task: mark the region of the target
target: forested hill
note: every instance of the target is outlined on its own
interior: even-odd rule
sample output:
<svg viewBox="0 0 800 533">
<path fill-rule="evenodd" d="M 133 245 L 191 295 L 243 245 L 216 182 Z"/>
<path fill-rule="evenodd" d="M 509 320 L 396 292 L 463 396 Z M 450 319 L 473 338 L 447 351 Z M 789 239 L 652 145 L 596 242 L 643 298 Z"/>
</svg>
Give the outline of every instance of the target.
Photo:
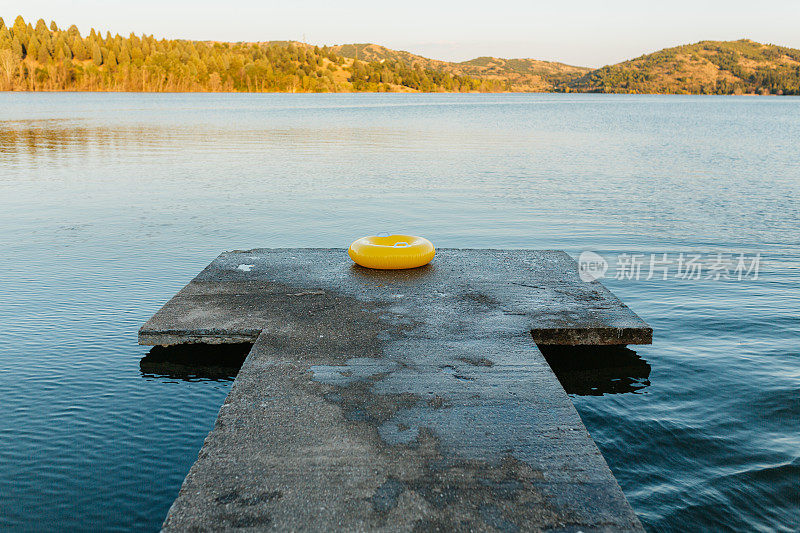
<svg viewBox="0 0 800 533">
<path fill-rule="evenodd" d="M 681 94 L 775 94 L 800 95 L 800 50 L 772 45 L 767 45 L 748 40 L 733 41 L 707 41 L 666 49 L 617 64 L 595 70 L 568 85 L 569 89 L 586 92 Z"/>
<path fill-rule="evenodd" d="M 572 66 L 561 63 L 524 58 L 520 59 L 509 59 L 490 57 L 481 57 L 462 62 L 448 62 L 431 59 L 404 51 L 393 50 L 377 44 L 365 43 L 332 46 L 334 51 L 348 58 L 355 58 L 365 61 L 398 61 L 410 66 L 414 66 L 445 71 L 453 75 L 466 76 L 489 80 L 506 82 L 511 90 L 527 92 L 545 92 L 554 90 L 576 80 L 593 69 L 585 67 Z"/>
<path fill-rule="evenodd" d="M 34 26 L 18 16 L 9 28 L 0 17 L 0 90 L 24 90 L 148 91 L 350 92 L 355 91 L 493 92 L 504 91 L 692 94 L 800 94 L 800 50 L 744 40 L 728 42 L 707 41 L 663 50 L 614 65 L 593 69 L 533 59 L 510 59 L 483 57 L 457 63 L 436 60 L 374 44 L 356 44 L 319 47 L 288 41 L 245 43 L 156 39 L 148 35 L 123 37 L 93 30 L 83 37 L 74 25 L 64 29 L 40 19 Z"/>
<path fill-rule="evenodd" d="M 454 75 L 444 71 L 410 66 L 398 61 L 365 62 L 343 57 L 327 47 L 320 48 L 292 42 L 252 43 L 229 43 L 183 40 L 157 40 L 147 35 L 122 37 L 108 33 L 104 36 L 92 29 L 88 35 L 82 36 L 74 25 L 62 30 L 52 21 L 49 26 L 41 19 L 33 26 L 18 16 L 10 28 L 0 18 L 0 90 L 28 90 L 147 91 L 242 91 L 265 92 L 394 91 L 499 91 L 509 89 L 504 81 Z"/>
<path fill-rule="evenodd" d="M 393 50 L 374 44 L 341 45 L 332 48 L 339 54 L 370 61 L 390 60 L 442 70 L 457 75 L 504 81 L 515 91 L 539 91 L 678 94 L 800 94 L 800 50 L 743 40 L 729 42 L 707 41 L 666 49 L 617 64 L 594 69 L 532 59 L 510 59 L 483 57 L 459 63 L 454 63 L 432 60 L 406 52 Z"/>
</svg>

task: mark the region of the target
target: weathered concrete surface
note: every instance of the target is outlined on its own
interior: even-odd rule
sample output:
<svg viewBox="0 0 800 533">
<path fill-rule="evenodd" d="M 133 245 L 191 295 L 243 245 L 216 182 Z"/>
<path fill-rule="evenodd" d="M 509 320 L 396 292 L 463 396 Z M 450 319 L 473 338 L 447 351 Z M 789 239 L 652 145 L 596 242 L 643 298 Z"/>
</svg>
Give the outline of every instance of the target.
<svg viewBox="0 0 800 533">
<path fill-rule="evenodd" d="M 299 292 L 325 289 L 367 300 L 385 298 L 402 300 L 401 294 L 412 291 L 407 297 L 432 308 L 449 308 L 451 300 L 471 294 L 489 299 L 492 312 L 523 317 L 537 344 L 578 345 L 609 345 L 648 344 L 652 342 L 652 329 L 599 282 L 586 283 L 579 279 L 576 262 L 563 251 L 519 250 L 467 250 L 439 249 L 433 263 L 424 268 L 406 271 L 371 271 L 353 265 L 343 249 L 270 249 L 222 254 L 146 323 L 139 332 L 140 344 L 167 345 L 191 342 L 213 343 L 254 342 L 267 321 L 275 318 L 271 310 L 283 304 L 272 288 L 272 281 L 278 281 L 298 287 Z"/>
<path fill-rule="evenodd" d="M 165 530 L 217 529 L 514 531 L 521 530 L 642 530 L 640 525 L 570 401 L 530 337 L 531 328 L 540 323 L 557 323 L 575 339 L 581 302 L 594 310 L 588 314 L 596 340 L 626 342 L 625 330 L 648 327 L 597 283 L 565 293 L 570 283 L 553 284 L 543 277 L 543 269 L 558 267 L 567 280 L 566 261 L 560 252 L 440 251 L 433 265 L 413 271 L 377 272 L 350 266 L 343 250 L 258 250 L 222 254 L 141 329 L 142 343 L 229 342 L 258 337 L 164 524 Z"/>
</svg>

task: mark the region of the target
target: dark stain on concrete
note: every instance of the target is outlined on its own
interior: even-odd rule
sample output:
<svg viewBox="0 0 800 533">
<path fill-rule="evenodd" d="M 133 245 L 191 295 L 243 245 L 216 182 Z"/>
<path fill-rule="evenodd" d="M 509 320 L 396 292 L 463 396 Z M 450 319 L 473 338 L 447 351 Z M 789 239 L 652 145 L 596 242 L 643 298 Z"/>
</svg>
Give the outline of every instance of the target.
<svg viewBox="0 0 800 533">
<path fill-rule="evenodd" d="M 435 395 L 430 399 L 428 400 L 428 404 L 431 408 L 435 409 L 439 409 L 445 406 L 445 399 L 439 395 Z"/>
<path fill-rule="evenodd" d="M 480 357 L 459 357 L 458 360 L 477 367 L 491 367 L 495 364 L 493 361 L 486 358 Z"/>
<path fill-rule="evenodd" d="M 495 298 L 489 295 L 482 293 L 469 291 L 471 292 L 466 292 L 461 295 L 461 300 L 468 302 L 469 304 L 473 306 L 477 305 L 486 308 L 493 308 L 500 305 L 500 302 Z"/>
<path fill-rule="evenodd" d="M 396 507 L 400 496 L 405 489 L 405 484 L 398 479 L 391 477 L 378 488 L 370 499 L 373 509 L 377 512 L 384 513 Z"/>
<path fill-rule="evenodd" d="M 340 406 L 346 419 L 352 421 L 362 421 L 376 427 L 393 417 L 398 410 L 416 405 L 421 401 L 419 396 L 409 393 L 386 395 L 374 394 L 372 390 L 373 385 L 372 380 L 364 381 L 358 380 L 337 388 L 337 392 L 323 392 L 321 397 Z M 326 388 L 332 385 L 322 385 Z"/>
<path fill-rule="evenodd" d="M 505 518 L 503 512 L 496 505 L 482 505 L 479 511 L 480 515 L 486 524 L 499 530 L 505 533 L 515 533 L 520 530 L 519 526 L 515 523 Z"/>
<path fill-rule="evenodd" d="M 263 492 L 255 496 L 243 496 L 236 490 L 231 491 L 219 496 L 214 499 L 215 502 L 223 505 L 230 504 L 245 506 L 251 506 L 263 503 L 267 503 L 279 499 L 284 495 L 281 491 L 275 491 Z"/>
<path fill-rule="evenodd" d="M 417 458 L 423 462 L 424 468 L 420 475 L 400 480 L 404 491 L 421 496 L 430 506 L 429 513 L 415 524 L 414 531 L 465 531 L 486 530 L 487 526 L 504 531 L 515 531 L 519 529 L 516 523 L 531 525 L 553 527 L 563 523 L 566 518 L 535 485 L 543 479 L 543 474 L 511 456 L 507 456 L 496 464 L 484 461 L 469 461 L 443 455 L 438 440 L 427 428 L 423 428 L 414 449 Z"/>
</svg>

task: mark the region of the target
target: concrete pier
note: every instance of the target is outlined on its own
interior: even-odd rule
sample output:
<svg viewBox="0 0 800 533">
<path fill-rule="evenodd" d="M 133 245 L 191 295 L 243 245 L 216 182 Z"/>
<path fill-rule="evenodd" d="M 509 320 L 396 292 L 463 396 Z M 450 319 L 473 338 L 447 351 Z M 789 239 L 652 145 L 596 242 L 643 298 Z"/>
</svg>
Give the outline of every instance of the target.
<svg viewBox="0 0 800 533">
<path fill-rule="evenodd" d="M 560 251 L 439 250 L 432 265 L 409 271 L 371 271 L 352 265 L 343 249 L 277 249 L 224 252 L 148 321 L 139 331 L 140 344 L 254 342 L 219 415 L 164 522 L 164 530 L 217 529 L 461 531 L 592 530 L 641 531 L 640 525 L 603 458 L 536 344 L 638 344 L 651 342 L 652 329 L 600 284 L 580 282 L 574 260 Z"/>
</svg>

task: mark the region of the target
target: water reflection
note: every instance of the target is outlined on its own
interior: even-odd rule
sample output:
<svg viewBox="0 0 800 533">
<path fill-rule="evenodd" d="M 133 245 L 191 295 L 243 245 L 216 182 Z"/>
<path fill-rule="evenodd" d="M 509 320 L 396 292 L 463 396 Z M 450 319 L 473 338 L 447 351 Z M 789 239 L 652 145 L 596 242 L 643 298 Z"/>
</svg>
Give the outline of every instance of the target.
<svg viewBox="0 0 800 533">
<path fill-rule="evenodd" d="M 57 152 L 75 147 L 84 147 L 90 145 L 102 146 L 128 143 L 130 138 L 140 138 L 148 133 L 144 128 L 137 128 L 124 130 L 98 127 L 88 128 L 79 124 L 50 120 L 33 121 L 0 122 L 0 152 L 5 154 L 26 153 L 30 155 L 36 155 L 42 152 Z"/>
<path fill-rule="evenodd" d="M 72 149 L 120 150 L 125 149 L 201 149 L 211 147 L 257 152 L 264 149 L 284 150 L 288 147 L 301 151 L 310 149 L 328 151 L 334 151 L 357 144 L 363 149 L 378 150 L 385 157 L 387 151 L 394 151 L 398 145 L 429 146 L 444 141 L 433 132 L 407 132 L 378 127 L 343 127 L 337 122 L 306 127 L 301 124 L 293 124 L 289 127 L 264 127 L 263 122 L 256 127 L 224 127 L 178 124 L 171 127 L 138 123 L 126 124 L 97 124 L 85 120 L 37 119 L 31 120 L 0 120 L 0 155 L 56 156 Z M 445 139 L 445 146 L 449 146 L 451 139 Z"/>
<path fill-rule="evenodd" d="M 190 381 L 210 380 L 217 381 L 233 381 L 253 345 L 248 343 L 218 345 L 196 344 L 190 344 L 165 347 L 159 346 L 153 347 L 147 355 L 140 360 L 140 370 L 144 378 L 166 378 Z"/>
<path fill-rule="evenodd" d="M 637 392 L 650 385 L 649 376 L 652 367 L 634 351 L 624 346 L 538 346 L 568 394 L 583 396 L 600 396 L 606 394 L 616 394 Z"/>
</svg>

